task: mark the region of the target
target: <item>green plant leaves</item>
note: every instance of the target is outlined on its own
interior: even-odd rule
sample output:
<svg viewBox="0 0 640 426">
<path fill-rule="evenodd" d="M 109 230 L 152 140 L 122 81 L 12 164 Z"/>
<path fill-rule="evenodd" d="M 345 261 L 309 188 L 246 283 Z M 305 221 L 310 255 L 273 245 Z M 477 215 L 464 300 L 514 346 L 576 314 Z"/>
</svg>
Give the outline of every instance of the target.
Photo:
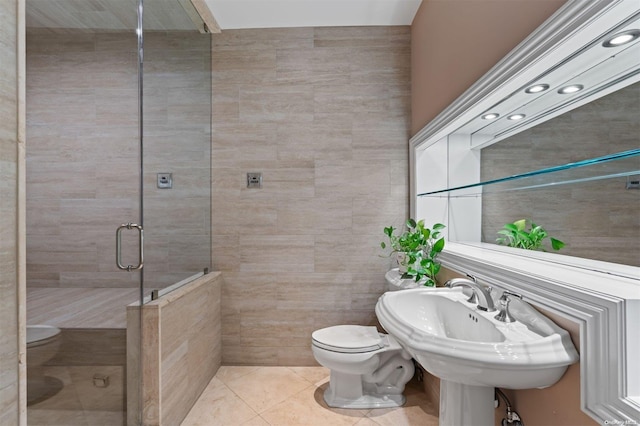
<svg viewBox="0 0 640 426">
<path fill-rule="evenodd" d="M 391 226 L 389 227 L 385 227 L 384 230 L 384 234 L 388 236 L 388 237 L 392 237 L 393 232 L 395 229 L 395 228 Z"/>
<path fill-rule="evenodd" d="M 551 242 L 553 250 L 559 250 L 565 246 L 565 243 L 552 237 L 550 237 Z"/>
<path fill-rule="evenodd" d="M 433 229 L 426 227 L 423 220 L 416 221 L 410 217 L 405 223 L 407 230 L 400 235 L 394 235 L 395 227 L 384 227 L 384 233 L 389 239 L 389 246 L 392 250 L 391 254 L 395 252 L 402 252 L 406 254 L 403 264 L 407 266 L 407 272 L 403 274 L 402 278 L 409 279 L 413 279 L 417 282 L 423 280 L 426 286 L 435 286 L 435 276 L 440 269 L 440 264 L 436 260 L 437 255 L 444 249 L 445 243 L 445 238 L 440 236 L 441 232 L 446 226 L 440 223 L 433 224 Z M 388 245 L 382 242 L 380 248 L 385 249 Z"/>
<path fill-rule="evenodd" d="M 443 250 L 445 245 L 445 242 L 444 238 L 440 238 L 440 239 L 436 241 L 436 242 L 433 246 L 432 251 L 439 253 Z"/>
<path fill-rule="evenodd" d="M 526 219 L 522 219 L 520 220 L 516 221 L 512 224 L 516 227 L 517 230 L 523 231 L 526 227 Z"/>
<path fill-rule="evenodd" d="M 496 240 L 497 243 L 513 247 L 531 250 L 546 251 L 543 246 L 543 242 L 546 238 L 550 238 L 552 249 L 559 250 L 566 245 L 565 243 L 549 236 L 546 230 L 542 227 L 525 219 L 521 219 L 512 223 L 504 224 L 503 229 L 496 232 L 500 235 L 505 237 L 498 237 Z M 530 222 L 530 228 L 527 232 L 527 223 Z"/>
</svg>

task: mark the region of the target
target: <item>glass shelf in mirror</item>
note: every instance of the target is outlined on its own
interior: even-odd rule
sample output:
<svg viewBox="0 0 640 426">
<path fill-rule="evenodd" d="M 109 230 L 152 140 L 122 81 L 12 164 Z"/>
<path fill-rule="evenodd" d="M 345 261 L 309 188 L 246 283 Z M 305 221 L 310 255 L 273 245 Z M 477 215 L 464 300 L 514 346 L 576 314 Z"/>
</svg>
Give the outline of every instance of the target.
<svg viewBox="0 0 640 426">
<path fill-rule="evenodd" d="M 465 197 L 478 196 L 484 194 L 511 191 L 520 191 L 599 180 L 626 177 L 630 180 L 635 181 L 640 179 L 640 149 L 635 149 L 580 161 L 500 178 L 476 183 L 420 193 L 417 197 Z"/>
</svg>

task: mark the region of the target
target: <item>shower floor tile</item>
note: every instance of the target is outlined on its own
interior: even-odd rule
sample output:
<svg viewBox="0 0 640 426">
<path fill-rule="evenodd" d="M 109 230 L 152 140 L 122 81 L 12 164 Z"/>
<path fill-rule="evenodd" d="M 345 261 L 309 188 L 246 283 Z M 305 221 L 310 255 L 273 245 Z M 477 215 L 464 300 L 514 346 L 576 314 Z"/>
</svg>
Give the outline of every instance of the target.
<svg viewBox="0 0 640 426">
<path fill-rule="evenodd" d="M 125 421 L 124 378 L 124 366 L 49 366 L 43 368 L 44 377 L 55 380 L 60 381 L 63 386 L 57 393 L 35 401 L 27 407 L 27 426 L 123 426 Z M 96 375 L 108 378 L 107 387 L 95 387 L 92 378 Z"/>
<path fill-rule="evenodd" d="M 368 426 L 438 426 L 437 408 L 431 404 L 422 388 L 422 384 L 412 380 L 405 389 L 407 403 L 402 407 L 389 409 L 353 410 L 329 408 L 323 400 L 323 393 L 329 384 L 329 370 L 323 367 L 246 367 L 222 366 L 183 422 L 182 426 L 308 426 L 345 425 Z"/>
</svg>

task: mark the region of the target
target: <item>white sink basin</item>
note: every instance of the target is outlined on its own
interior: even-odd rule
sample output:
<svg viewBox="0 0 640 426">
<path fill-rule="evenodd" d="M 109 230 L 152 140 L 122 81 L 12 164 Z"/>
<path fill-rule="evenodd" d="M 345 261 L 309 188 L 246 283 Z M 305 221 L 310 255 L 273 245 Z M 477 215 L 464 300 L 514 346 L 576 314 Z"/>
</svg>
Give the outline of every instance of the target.
<svg viewBox="0 0 640 426">
<path fill-rule="evenodd" d="M 517 300 L 510 303 L 510 312 L 517 321 L 513 323 L 500 322 L 494 318 L 497 313 L 478 310 L 475 304 L 469 304 L 461 288 L 422 288 L 386 293 L 381 296 L 376 306 L 376 313 L 381 325 L 428 371 L 441 379 L 441 424 L 466 424 L 471 420 L 477 424 L 493 424 L 493 387 L 516 389 L 549 387 L 560 379 L 569 365 L 575 363 L 579 358 L 567 332 L 527 304 Z M 477 405 L 483 407 L 484 414 L 478 413 L 476 408 L 468 408 Z M 454 411 L 461 411 L 460 417 Z"/>
</svg>

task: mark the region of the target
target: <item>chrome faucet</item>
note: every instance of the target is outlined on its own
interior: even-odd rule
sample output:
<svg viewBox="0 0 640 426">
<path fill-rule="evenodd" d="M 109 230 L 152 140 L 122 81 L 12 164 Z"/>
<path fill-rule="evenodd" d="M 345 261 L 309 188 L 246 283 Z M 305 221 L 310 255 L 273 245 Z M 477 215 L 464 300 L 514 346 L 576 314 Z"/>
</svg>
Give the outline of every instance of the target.
<svg viewBox="0 0 640 426">
<path fill-rule="evenodd" d="M 454 278 L 449 280 L 445 283 L 445 287 L 449 287 L 452 288 L 460 286 L 465 286 L 471 288 L 476 298 L 478 309 L 491 312 L 496 310 L 494 306 L 493 299 L 488 289 L 477 283 L 474 279 L 464 278 Z M 473 303 L 473 297 L 468 300 Z"/>
<path fill-rule="evenodd" d="M 522 300 L 522 296 L 518 294 L 510 292 L 505 290 L 499 300 L 500 307 L 501 307 L 499 312 L 494 318 L 499 321 L 509 323 L 516 321 L 510 313 L 509 310 L 509 304 L 511 300 L 511 297 L 516 297 Z"/>
</svg>

